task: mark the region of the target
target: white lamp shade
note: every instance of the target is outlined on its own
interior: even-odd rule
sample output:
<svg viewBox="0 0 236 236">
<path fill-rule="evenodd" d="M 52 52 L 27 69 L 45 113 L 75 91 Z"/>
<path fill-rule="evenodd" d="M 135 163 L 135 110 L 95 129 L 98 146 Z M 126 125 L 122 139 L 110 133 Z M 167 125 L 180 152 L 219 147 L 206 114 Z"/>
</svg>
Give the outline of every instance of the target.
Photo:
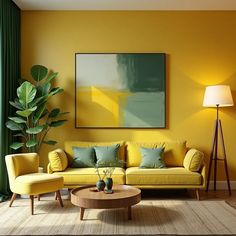
<svg viewBox="0 0 236 236">
<path fill-rule="evenodd" d="M 218 105 L 219 107 L 223 107 L 232 106 L 234 105 L 230 88 L 230 86 L 226 85 L 216 85 L 214 86 L 207 86 L 205 92 L 203 103 L 203 106 L 208 107 L 215 107 Z"/>
</svg>

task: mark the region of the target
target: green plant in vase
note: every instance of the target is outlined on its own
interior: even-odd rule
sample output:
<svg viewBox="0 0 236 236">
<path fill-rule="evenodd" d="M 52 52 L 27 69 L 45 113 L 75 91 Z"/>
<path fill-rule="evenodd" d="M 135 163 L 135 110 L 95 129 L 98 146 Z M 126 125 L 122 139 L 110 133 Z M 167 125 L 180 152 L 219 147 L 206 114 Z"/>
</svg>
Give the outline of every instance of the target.
<svg viewBox="0 0 236 236">
<path fill-rule="evenodd" d="M 10 147 L 15 150 L 19 149 L 23 147 L 29 152 L 38 152 L 42 146 L 42 144 L 55 145 L 57 142 L 54 140 L 45 140 L 46 137 L 51 128 L 59 127 L 64 124 L 67 120 L 60 118 L 69 112 L 61 112 L 59 108 L 48 109 L 48 105 L 49 99 L 59 93 L 63 92 L 63 89 L 58 87 L 52 88 L 52 81 L 57 77 L 58 73 L 56 72 L 52 73 L 48 73 L 48 69 L 41 65 L 34 65 L 31 69 L 31 75 L 33 79 L 34 83 L 30 83 L 29 81 L 24 81 L 17 89 L 17 97 L 14 101 L 10 101 L 10 105 L 16 108 L 16 115 L 13 117 L 8 117 L 9 119 L 6 123 L 6 127 L 15 133 L 14 136 L 19 139 L 10 145 Z"/>
<path fill-rule="evenodd" d="M 98 175 L 99 179 L 97 183 L 96 184 L 98 191 L 103 191 L 105 188 L 106 186 L 106 193 L 112 193 L 113 181 L 112 176 L 114 171 L 116 167 L 115 166 L 119 165 L 119 167 L 123 166 L 125 161 L 119 160 L 115 162 L 104 162 L 99 164 L 101 165 L 95 164 L 96 172 Z M 103 175 L 102 176 L 100 172 L 99 171 L 100 166 L 104 170 L 102 171 Z M 105 182 L 104 180 L 105 178 Z"/>
<path fill-rule="evenodd" d="M 95 169 L 95 171 L 97 174 L 99 178 L 99 179 L 96 184 L 97 190 L 99 191 L 103 191 L 106 185 L 104 179 L 106 175 L 105 174 L 105 170 L 103 170 L 103 177 L 100 173 L 99 170 L 99 166 L 97 163 L 95 166 L 96 171 Z"/>
<path fill-rule="evenodd" d="M 107 191 L 108 193 L 112 192 L 113 182 L 112 175 L 115 169 L 115 167 L 107 167 L 106 170 L 106 175 L 107 177 L 105 182 Z"/>
</svg>

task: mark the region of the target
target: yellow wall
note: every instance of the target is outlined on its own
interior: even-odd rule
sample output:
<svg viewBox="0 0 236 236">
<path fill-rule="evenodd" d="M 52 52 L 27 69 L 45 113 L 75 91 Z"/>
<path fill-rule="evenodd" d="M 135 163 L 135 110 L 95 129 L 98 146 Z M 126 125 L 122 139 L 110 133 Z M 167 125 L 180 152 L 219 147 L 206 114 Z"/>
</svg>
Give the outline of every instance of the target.
<svg viewBox="0 0 236 236">
<path fill-rule="evenodd" d="M 64 88 L 66 92 L 51 100 L 51 105 L 60 107 L 65 111 L 70 111 L 68 118 L 69 122 L 64 126 L 52 131 L 48 136 L 59 141 L 58 147 L 63 147 L 63 140 L 76 140 L 107 141 L 124 140 L 151 141 L 163 139 L 186 139 L 189 145 L 203 150 L 207 155 L 206 159 L 208 160 L 212 142 L 213 125 L 216 110 L 202 107 L 202 102 L 205 85 L 219 84 L 230 84 L 236 103 L 236 12 L 118 12 L 113 12 L 45 11 L 22 11 L 22 17 L 21 66 L 23 78 L 29 78 L 29 69 L 32 64 L 42 64 L 61 73 L 56 84 Z M 167 120 L 168 128 L 162 129 L 74 129 L 74 120 L 75 52 L 163 52 L 167 54 Z M 236 107 L 223 108 L 221 114 L 230 170 L 231 179 L 236 180 L 236 120 Z M 46 165 L 48 151 L 54 148 L 45 146 L 41 152 L 42 164 Z M 219 166 L 220 171 L 223 172 L 223 166 Z M 220 179 L 225 178 L 222 173 Z"/>
</svg>

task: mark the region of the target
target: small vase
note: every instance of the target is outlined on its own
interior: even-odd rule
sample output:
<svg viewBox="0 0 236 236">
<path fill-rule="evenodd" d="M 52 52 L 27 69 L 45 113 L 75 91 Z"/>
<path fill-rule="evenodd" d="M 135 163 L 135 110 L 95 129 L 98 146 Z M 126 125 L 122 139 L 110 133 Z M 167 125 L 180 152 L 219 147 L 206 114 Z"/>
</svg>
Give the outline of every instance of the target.
<svg viewBox="0 0 236 236">
<path fill-rule="evenodd" d="M 98 190 L 99 191 L 103 191 L 105 187 L 106 184 L 105 184 L 104 180 L 98 180 L 96 184 L 96 186 Z"/>
<path fill-rule="evenodd" d="M 112 190 L 113 184 L 113 179 L 111 178 L 107 178 L 106 181 L 106 186 L 107 190 Z"/>
</svg>

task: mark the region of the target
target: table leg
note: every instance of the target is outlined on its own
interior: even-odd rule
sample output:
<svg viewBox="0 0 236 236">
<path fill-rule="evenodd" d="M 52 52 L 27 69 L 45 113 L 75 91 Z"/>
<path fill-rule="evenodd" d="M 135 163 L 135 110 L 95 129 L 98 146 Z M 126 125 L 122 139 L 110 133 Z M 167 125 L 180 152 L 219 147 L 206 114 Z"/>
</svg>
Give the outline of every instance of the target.
<svg viewBox="0 0 236 236">
<path fill-rule="evenodd" d="M 83 219 L 85 208 L 82 208 L 81 206 L 80 211 L 80 220 L 84 220 Z"/>
<path fill-rule="evenodd" d="M 128 220 L 131 220 L 132 218 L 131 206 L 129 206 L 128 209 Z"/>
</svg>

